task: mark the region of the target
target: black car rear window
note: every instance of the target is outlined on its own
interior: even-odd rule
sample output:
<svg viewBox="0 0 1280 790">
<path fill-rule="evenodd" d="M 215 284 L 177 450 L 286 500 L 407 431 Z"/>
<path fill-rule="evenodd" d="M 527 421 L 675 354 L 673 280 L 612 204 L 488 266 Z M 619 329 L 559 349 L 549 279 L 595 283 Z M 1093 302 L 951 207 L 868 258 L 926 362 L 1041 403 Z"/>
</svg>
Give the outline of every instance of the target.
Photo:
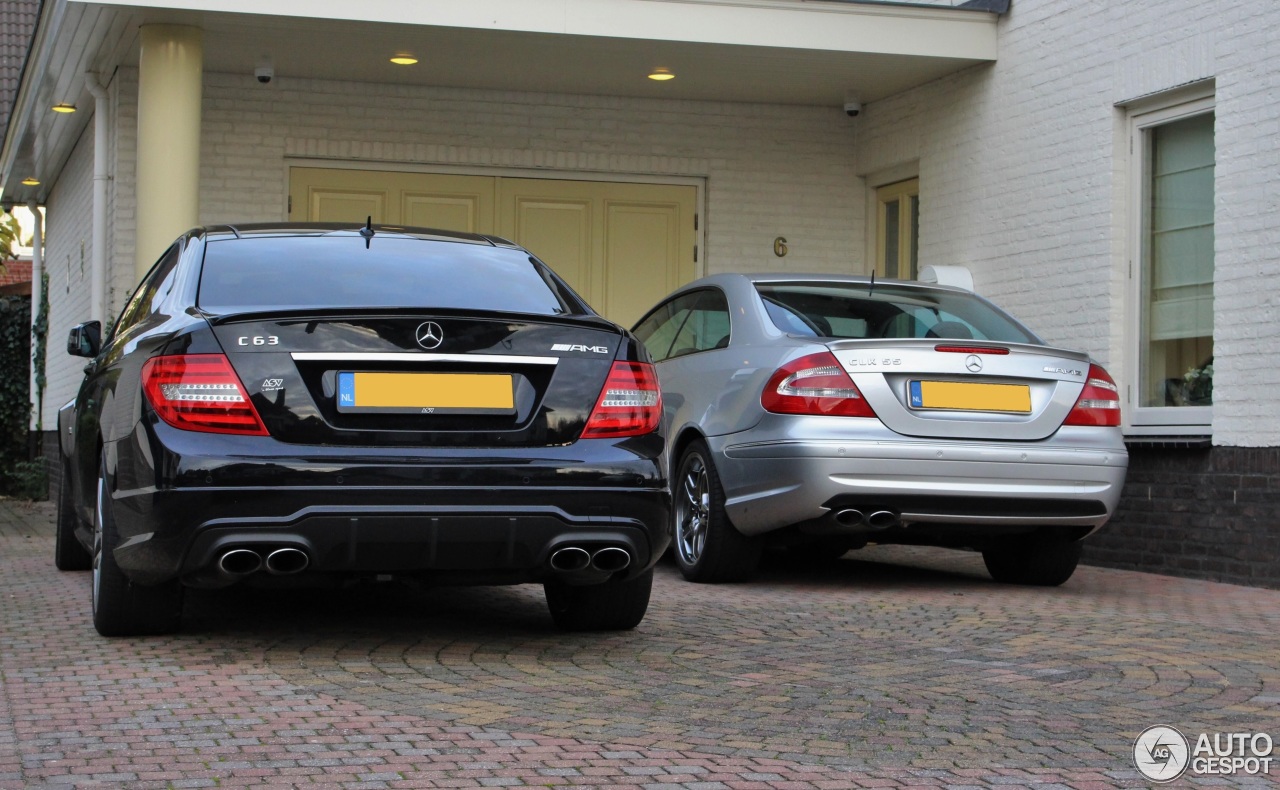
<svg viewBox="0 0 1280 790">
<path fill-rule="evenodd" d="M 758 283 L 756 288 L 774 325 L 788 334 L 846 339 L 889 338 L 935 338 L 1042 344 L 1038 338 L 1014 319 L 985 300 L 972 294 L 892 285 L 795 283 Z"/>
<path fill-rule="evenodd" d="M 253 238 L 216 240 L 207 244 L 197 300 L 198 307 L 215 314 L 270 309 L 427 307 L 431 308 L 496 311 L 549 315 L 571 312 L 539 265 L 521 250 L 477 244 L 380 235 L 369 241 L 355 235 Z"/>
</svg>

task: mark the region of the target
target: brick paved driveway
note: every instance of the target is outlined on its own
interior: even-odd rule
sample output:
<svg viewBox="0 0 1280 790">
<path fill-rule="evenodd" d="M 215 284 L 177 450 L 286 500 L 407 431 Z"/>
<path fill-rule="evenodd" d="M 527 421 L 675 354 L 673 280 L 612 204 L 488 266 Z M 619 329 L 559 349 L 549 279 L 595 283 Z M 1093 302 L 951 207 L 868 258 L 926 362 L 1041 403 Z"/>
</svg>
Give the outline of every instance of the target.
<svg viewBox="0 0 1280 790">
<path fill-rule="evenodd" d="M 1130 760 L 1132 741 L 1147 725 L 1170 724 L 1186 733 L 1262 731 L 1280 740 L 1280 592 L 1089 568 L 1056 591 L 995 586 L 974 556 L 932 550 L 874 549 L 817 568 L 771 567 L 756 584 L 693 586 L 662 565 L 649 615 L 636 631 L 612 635 L 563 635 L 552 630 L 539 587 L 422 590 L 388 583 L 344 591 L 233 590 L 189 595 L 183 634 L 164 638 L 105 640 L 88 623 L 88 574 L 56 572 L 52 565 L 52 508 L 0 501 L 0 788 L 76 785 L 144 787 L 226 787 L 299 784 L 353 787 L 617 786 L 630 788 L 1147 787 Z M 1181 779 L 1176 785 L 1276 786 L 1280 765 L 1267 778 Z"/>
</svg>

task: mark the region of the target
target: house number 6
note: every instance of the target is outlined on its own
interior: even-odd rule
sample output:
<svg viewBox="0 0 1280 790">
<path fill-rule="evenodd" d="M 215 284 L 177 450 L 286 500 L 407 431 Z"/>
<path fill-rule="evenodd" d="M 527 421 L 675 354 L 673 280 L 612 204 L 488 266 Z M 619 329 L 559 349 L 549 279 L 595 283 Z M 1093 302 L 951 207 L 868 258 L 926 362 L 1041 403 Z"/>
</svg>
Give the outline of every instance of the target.
<svg viewBox="0 0 1280 790">
<path fill-rule="evenodd" d="M 780 236 L 775 238 L 773 246 L 773 250 L 776 257 L 785 257 L 788 252 L 787 241 L 785 237 Z"/>
</svg>

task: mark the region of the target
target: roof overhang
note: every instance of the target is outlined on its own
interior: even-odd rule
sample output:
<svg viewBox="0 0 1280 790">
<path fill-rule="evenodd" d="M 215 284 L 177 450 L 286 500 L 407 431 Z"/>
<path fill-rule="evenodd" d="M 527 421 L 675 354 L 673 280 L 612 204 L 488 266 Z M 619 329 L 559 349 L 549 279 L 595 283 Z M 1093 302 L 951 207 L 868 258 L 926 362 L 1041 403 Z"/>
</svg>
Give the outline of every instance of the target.
<svg viewBox="0 0 1280 790">
<path fill-rule="evenodd" d="M 574 94 L 841 107 L 849 93 L 865 104 L 997 57 L 996 14 L 938 5 L 823 0 L 413 0 L 99 0 L 45 0 L 0 160 L 0 180 L 6 201 L 42 200 L 91 114 L 92 99 L 85 86 L 86 73 L 109 75 L 118 67 L 137 63 L 138 27 L 148 23 L 190 24 L 204 29 L 205 71 L 245 74 L 248 88 L 256 65 L 270 59 L 278 79 L 300 78 Z M 421 60 L 416 66 L 394 67 L 388 58 L 409 51 Z M 646 78 L 657 66 L 671 70 L 677 78 L 661 84 Z M 86 109 L 68 117 L 49 112 L 60 101 Z M 30 175 L 45 183 L 32 188 L 19 183 Z"/>
</svg>

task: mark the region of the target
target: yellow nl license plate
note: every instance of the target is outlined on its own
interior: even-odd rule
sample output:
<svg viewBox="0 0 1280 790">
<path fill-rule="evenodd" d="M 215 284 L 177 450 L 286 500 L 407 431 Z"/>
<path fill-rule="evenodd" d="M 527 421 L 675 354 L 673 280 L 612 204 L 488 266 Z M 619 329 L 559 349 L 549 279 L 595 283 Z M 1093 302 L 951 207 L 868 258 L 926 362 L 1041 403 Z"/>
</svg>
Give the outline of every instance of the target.
<svg viewBox="0 0 1280 790">
<path fill-rule="evenodd" d="M 910 407 L 920 409 L 938 409 L 1019 413 L 1031 413 L 1030 387 L 1026 385 L 1015 385 L 934 381 L 910 381 L 909 386 Z"/>
<path fill-rule="evenodd" d="M 509 414 L 515 412 L 512 375 L 502 374 L 412 373 L 404 372 L 338 372 L 338 409 L 344 412 L 393 413 L 450 413 Z"/>
</svg>

